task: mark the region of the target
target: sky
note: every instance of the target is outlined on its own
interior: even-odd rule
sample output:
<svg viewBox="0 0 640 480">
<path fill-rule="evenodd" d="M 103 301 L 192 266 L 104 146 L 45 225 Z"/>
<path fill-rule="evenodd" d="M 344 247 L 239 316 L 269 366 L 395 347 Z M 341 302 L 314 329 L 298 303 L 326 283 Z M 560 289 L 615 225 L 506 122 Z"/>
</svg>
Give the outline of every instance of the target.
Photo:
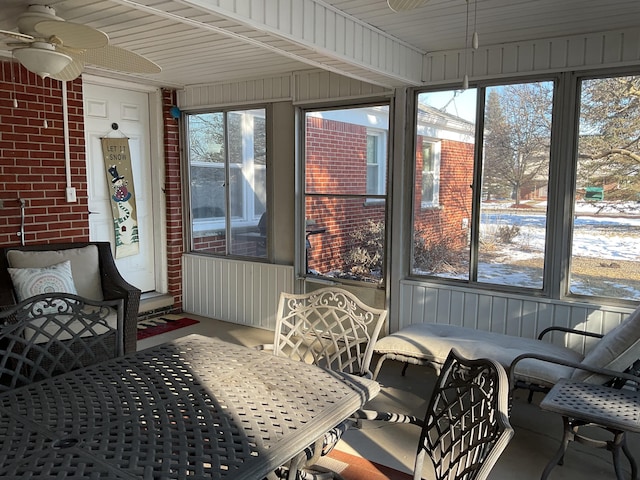
<svg viewBox="0 0 640 480">
<path fill-rule="evenodd" d="M 476 98 L 477 94 L 476 89 L 472 88 L 465 90 L 454 90 L 420 93 L 419 98 L 420 102 L 445 111 L 450 114 L 460 117 L 472 123 L 475 123 L 476 110 Z"/>
</svg>

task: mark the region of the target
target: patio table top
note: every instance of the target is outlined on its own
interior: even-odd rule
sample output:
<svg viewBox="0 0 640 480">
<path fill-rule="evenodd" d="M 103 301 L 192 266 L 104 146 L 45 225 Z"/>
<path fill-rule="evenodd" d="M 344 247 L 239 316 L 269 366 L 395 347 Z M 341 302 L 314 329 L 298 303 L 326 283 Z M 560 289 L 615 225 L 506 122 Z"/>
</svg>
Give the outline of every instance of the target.
<svg viewBox="0 0 640 480">
<path fill-rule="evenodd" d="M 242 480 L 262 478 L 279 466 L 285 464 L 376 395 L 380 389 L 376 382 L 331 371 L 200 335 L 191 335 L 183 338 L 4 393 L 0 397 L 0 477 L 59 478 L 209 478 Z"/>
</svg>

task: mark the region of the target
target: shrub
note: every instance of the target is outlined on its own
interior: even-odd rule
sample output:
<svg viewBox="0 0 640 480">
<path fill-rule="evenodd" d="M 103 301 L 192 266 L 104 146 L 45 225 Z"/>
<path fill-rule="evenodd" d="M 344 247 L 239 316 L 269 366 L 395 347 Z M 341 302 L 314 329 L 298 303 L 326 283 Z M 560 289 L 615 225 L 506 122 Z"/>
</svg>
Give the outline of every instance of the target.
<svg viewBox="0 0 640 480">
<path fill-rule="evenodd" d="M 383 250 L 384 246 L 385 227 L 384 222 L 368 220 L 365 225 L 351 232 L 347 252 L 343 257 L 344 267 L 344 271 L 350 278 L 368 281 L 380 281 L 382 278 L 382 274 L 384 254 Z"/>
<path fill-rule="evenodd" d="M 426 234 L 424 230 L 416 230 L 414 233 L 414 268 L 431 273 L 456 272 L 461 264 L 465 261 L 460 247 L 464 240 L 463 235 L 459 238 L 455 238 L 439 236 L 435 239 Z"/>
</svg>

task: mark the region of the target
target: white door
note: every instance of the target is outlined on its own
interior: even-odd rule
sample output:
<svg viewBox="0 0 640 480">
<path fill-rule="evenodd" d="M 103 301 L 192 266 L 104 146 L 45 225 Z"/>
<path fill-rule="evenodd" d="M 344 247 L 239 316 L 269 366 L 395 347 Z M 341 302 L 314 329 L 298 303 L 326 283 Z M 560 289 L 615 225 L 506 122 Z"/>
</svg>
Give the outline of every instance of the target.
<svg viewBox="0 0 640 480">
<path fill-rule="evenodd" d="M 120 272 L 127 281 L 144 292 L 156 290 L 155 257 L 151 171 L 149 111 L 149 94 L 144 92 L 93 84 L 84 82 L 84 94 L 85 136 L 87 156 L 88 198 L 90 237 L 91 241 L 110 241 L 113 249 L 115 242 L 114 225 L 110 199 L 113 194 L 113 190 L 107 179 L 108 172 L 103 159 L 101 138 L 106 136 L 111 137 L 128 137 L 137 215 L 137 223 L 139 243 L 139 253 L 116 259 L 116 263 Z"/>
</svg>

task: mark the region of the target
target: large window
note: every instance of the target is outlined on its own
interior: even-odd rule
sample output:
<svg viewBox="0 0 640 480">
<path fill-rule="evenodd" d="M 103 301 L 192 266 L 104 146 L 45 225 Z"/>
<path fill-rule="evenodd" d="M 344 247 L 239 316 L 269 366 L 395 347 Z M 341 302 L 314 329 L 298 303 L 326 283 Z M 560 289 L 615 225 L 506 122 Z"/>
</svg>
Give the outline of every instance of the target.
<svg viewBox="0 0 640 480">
<path fill-rule="evenodd" d="M 381 284 L 384 278 L 387 152 L 387 144 L 389 108 L 385 104 L 374 106 L 305 112 L 305 189 L 304 194 L 306 275 L 327 277 Z"/>
<path fill-rule="evenodd" d="M 264 109 L 244 110 L 212 112 L 187 115 L 188 146 L 191 216 L 192 250 L 225 255 L 229 254 L 256 257 L 267 257 L 266 213 L 267 209 L 266 174 L 266 129 Z"/>
<path fill-rule="evenodd" d="M 547 220 L 547 188 L 549 181 L 549 170 L 553 82 L 531 82 L 476 89 L 419 93 L 417 99 L 414 182 L 415 188 L 413 218 L 413 274 L 492 284 L 543 289 L 545 240 Z M 476 127 L 477 109 L 482 105 L 482 132 Z"/>
<path fill-rule="evenodd" d="M 581 81 L 580 87 L 578 155 L 573 212 L 573 224 L 570 289 L 573 294 L 619 298 L 637 300 L 640 296 L 640 257 L 638 253 L 640 236 L 640 76 L 621 76 L 606 78 L 588 78 Z"/>
<path fill-rule="evenodd" d="M 480 86 L 472 89 L 417 93 L 413 209 L 412 275 L 480 285 L 507 290 L 533 290 L 558 299 L 568 295 L 636 301 L 640 296 L 640 258 L 637 253 L 640 232 L 640 75 L 599 76 L 559 74 L 555 80 Z M 560 113 L 559 122 L 552 113 Z"/>
</svg>

